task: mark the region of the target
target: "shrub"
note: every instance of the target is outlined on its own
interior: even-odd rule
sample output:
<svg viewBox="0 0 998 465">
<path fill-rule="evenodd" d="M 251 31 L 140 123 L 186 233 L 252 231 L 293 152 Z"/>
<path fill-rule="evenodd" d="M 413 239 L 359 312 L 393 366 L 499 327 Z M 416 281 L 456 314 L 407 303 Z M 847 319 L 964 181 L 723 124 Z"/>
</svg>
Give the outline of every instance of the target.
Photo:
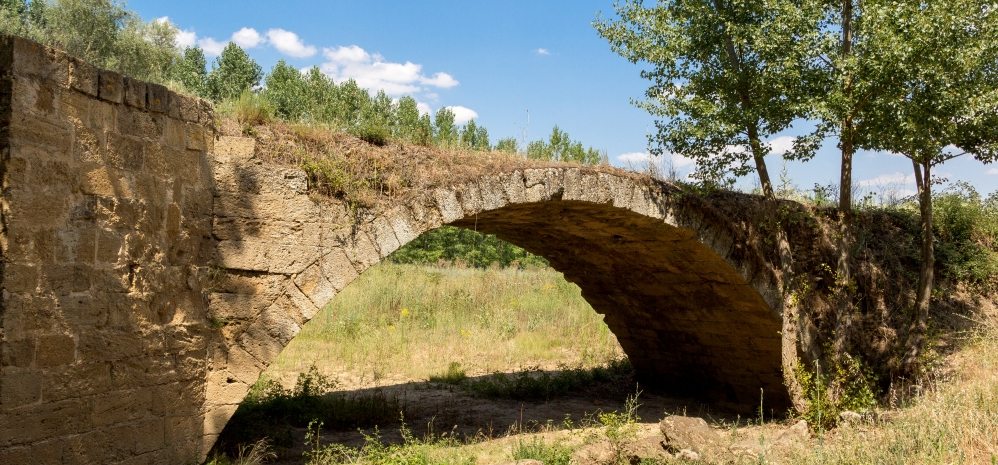
<svg viewBox="0 0 998 465">
<path fill-rule="evenodd" d="M 938 242 L 937 257 L 944 276 L 956 281 L 965 282 L 979 287 L 986 291 L 995 289 L 998 285 L 998 212 L 998 193 L 993 193 L 988 199 L 982 199 L 980 195 L 970 184 L 961 181 L 935 198 L 933 208 L 935 234 Z"/>
<path fill-rule="evenodd" d="M 362 140 L 376 146 L 386 146 L 390 137 L 390 131 L 382 125 L 374 123 L 364 123 L 356 131 L 356 135 Z"/>
<path fill-rule="evenodd" d="M 455 385 L 459 384 L 467 378 L 465 370 L 461 368 L 460 362 L 451 362 L 448 367 L 447 371 L 438 375 L 432 375 L 428 378 L 430 382 L 441 383 Z"/>
<path fill-rule="evenodd" d="M 571 461 L 572 452 L 571 448 L 559 442 L 549 443 L 538 437 L 535 437 L 527 441 L 522 440 L 518 441 L 512 452 L 512 456 L 513 460 L 521 460 L 530 459 L 542 461 L 545 465 L 569 465 Z"/>
<path fill-rule="evenodd" d="M 261 125 L 271 121 L 273 113 L 273 105 L 263 96 L 250 90 L 245 90 L 236 99 L 223 102 L 218 107 L 218 112 L 224 115 L 229 115 L 235 118 L 242 128 L 244 133 L 251 134 L 254 126 Z"/>
</svg>

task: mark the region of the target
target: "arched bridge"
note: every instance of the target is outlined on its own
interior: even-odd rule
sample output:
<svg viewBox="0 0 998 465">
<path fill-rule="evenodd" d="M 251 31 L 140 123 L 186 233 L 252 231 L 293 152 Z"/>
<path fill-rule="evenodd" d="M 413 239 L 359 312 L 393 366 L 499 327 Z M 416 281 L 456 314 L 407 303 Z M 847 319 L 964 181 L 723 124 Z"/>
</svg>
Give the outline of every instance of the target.
<svg viewBox="0 0 998 465">
<path fill-rule="evenodd" d="M 780 271 L 749 239 L 750 229 L 726 208 L 647 177 L 606 168 L 511 164 L 504 169 L 437 185 L 357 218 L 347 203 L 309 193 L 307 173 L 296 167 L 269 161 L 251 137 L 217 137 L 212 109 L 204 103 L 88 64 L 25 40 L 0 37 L 0 176 L 3 182 L 0 278 L 3 286 L 0 326 L 0 463 L 192 463 L 203 458 L 253 383 L 304 324 L 360 274 L 420 234 L 446 224 L 492 233 L 550 260 L 607 321 L 644 383 L 742 405 L 757 405 L 761 391 L 769 408 L 790 404 L 784 378 L 796 354 L 793 324 L 786 325 Z M 759 205 L 760 199 L 732 194 L 734 205 Z"/>
</svg>

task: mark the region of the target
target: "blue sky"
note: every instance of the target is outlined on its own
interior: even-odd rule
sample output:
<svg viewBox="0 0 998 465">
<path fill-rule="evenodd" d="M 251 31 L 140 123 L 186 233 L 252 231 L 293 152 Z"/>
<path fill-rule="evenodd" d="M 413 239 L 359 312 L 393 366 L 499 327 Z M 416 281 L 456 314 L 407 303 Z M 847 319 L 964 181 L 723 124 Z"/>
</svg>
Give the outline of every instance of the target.
<svg viewBox="0 0 998 465">
<path fill-rule="evenodd" d="M 127 5 L 147 20 L 165 17 L 182 31 L 179 39 L 185 44 L 198 43 L 211 55 L 231 40 L 238 42 L 267 70 L 281 58 L 300 68 L 317 65 L 336 79 L 353 78 L 370 90 L 385 89 L 391 96 L 412 95 L 430 111 L 452 106 L 459 117 L 474 117 L 488 128 L 493 139 L 510 136 L 532 140 L 545 137 L 556 124 L 583 143 L 606 151 L 614 165 L 638 167 L 647 156 L 646 134 L 654 129 L 652 118 L 629 102 L 642 96 L 647 83 L 639 77 L 639 67 L 614 54 L 590 25 L 599 12 L 612 16 L 612 0 L 530 1 L 469 1 L 445 0 L 411 1 L 199 0 L 130 0 Z M 857 156 L 854 178 L 858 185 L 876 194 L 904 195 L 914 191 L 912 169 L 908 159 L 881 153 L 861 153 Z M 807 190 L 816 184 L 838 183 L 838 155 L 834 141 L 829 141 L 809 164 L 787 163 L 786 168 L 794 184 Z M 965 156 L 935 169 L 951 181 L 966 180 L 984 194 L 998 190 L 998 164 L 986 166 Z M 775 183 L 784 165 L 779 156 L 769 156 L 768 165 Z M 671 163 L 683 173 L 691 168 L 688 160 L 672 156 Z M 785 145 L 794 131 L 772 137 L 775 148 Z M 750 189 L 756 182 L 750 176 L 739 185 Z"/>
</svg>

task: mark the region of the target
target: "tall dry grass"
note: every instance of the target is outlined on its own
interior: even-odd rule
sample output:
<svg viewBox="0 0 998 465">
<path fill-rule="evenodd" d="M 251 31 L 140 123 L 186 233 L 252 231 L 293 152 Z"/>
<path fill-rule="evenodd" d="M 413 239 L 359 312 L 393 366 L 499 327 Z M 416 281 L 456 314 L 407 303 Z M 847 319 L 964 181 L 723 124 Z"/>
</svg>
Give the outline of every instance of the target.
<svg viewBox="0 0 998 465">
<path fill-rule="evenodd" d="M 910 406 L 885 413 L 886 420 L 873 425 L 842 426 L 810 443 L 785 451 L 784 457 L 774 458 L 776 463 L 830 464 L 998 464 L 998 317 L 986 317 L 968 339 L 965 347 L 952 356 L 947 367 L 939 375 L 939 379 L 920 395 L 914 398 Z"/>
<path fill-rule="evenodd" d="M 268 370 L 267 375 L 289 381 L 314 363 L 321 371 L 336 378 L 342 387 L 420 380 L 444 373 L 454 361 L 469 375 L 536 367 L 553 368 L 560 366 L 579 367 L 600 366 L 623 356 L 618 343 L 602 319 L 581 296 L 579 288 L 563 279 L 560 273 L 549 269 L 500 269 L 480 270 L 457 267 L 431 267 L 384 263 L 367 271 L 303 328 Z"/>
</svg>

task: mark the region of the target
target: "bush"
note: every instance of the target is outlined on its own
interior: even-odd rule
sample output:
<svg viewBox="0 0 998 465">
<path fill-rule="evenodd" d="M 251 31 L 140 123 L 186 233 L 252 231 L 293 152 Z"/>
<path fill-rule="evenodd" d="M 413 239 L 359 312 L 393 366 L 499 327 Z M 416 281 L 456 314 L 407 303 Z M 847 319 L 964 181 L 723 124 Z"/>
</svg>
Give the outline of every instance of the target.
<svg viewBox="0 0 998 465">
<path fill-rule="evenodd" d="M 519 440 L 512 451 L 512 458 L 517 461 L 531 459 L 540 461 L 547 465 L 569 465 L 571 461 L 572 452 L 571 448 L 558 442 L 550 444 L 537 436 L 528 441 Z"/>
<path fill-rule="evenodd" d="M 390 131 L 382 125 L 374 123 L 366 123 L 357 128 L 356 135 L 362 140 L 375 146 L 386 146 L 390 137 Z"/>
<path fill-rule="evenodd" d="M 432 375 L 428 378 L 430 382 L 441 383 L 455 385 L 459 384 L 464 381 L 467 377 L 465 370 L 462 369 L 460 363 L 456 362 L 451 362 L 448 367 L 447 371 L 438 375 Z"/>
<path fill-rule="evenodd" d="M 935 197 L 933 207 L 933 224 L 937 241 L 937 258 L 943 275 L 952 280 L 977 286 L 986 292 L 998 289 L 998 193 L 994 193 L 986 199 L 982 199 L 980 195 L 969 183 L 961 182 Z"/>
<path fill-rule="evenodd" d="M 252 127 L 261 125 L 271 121 L 273 113 L 273 106 L 265 97 L 250 90 L 246 90 L 241 93 L 237 99 L 231 100 L 224 102 L 218 106 L 219 113 L 225 115 L 229 115 L 235 118 L 242 128 L 244 133 L 248 134 L 252 134 Z"/>
</svg>

